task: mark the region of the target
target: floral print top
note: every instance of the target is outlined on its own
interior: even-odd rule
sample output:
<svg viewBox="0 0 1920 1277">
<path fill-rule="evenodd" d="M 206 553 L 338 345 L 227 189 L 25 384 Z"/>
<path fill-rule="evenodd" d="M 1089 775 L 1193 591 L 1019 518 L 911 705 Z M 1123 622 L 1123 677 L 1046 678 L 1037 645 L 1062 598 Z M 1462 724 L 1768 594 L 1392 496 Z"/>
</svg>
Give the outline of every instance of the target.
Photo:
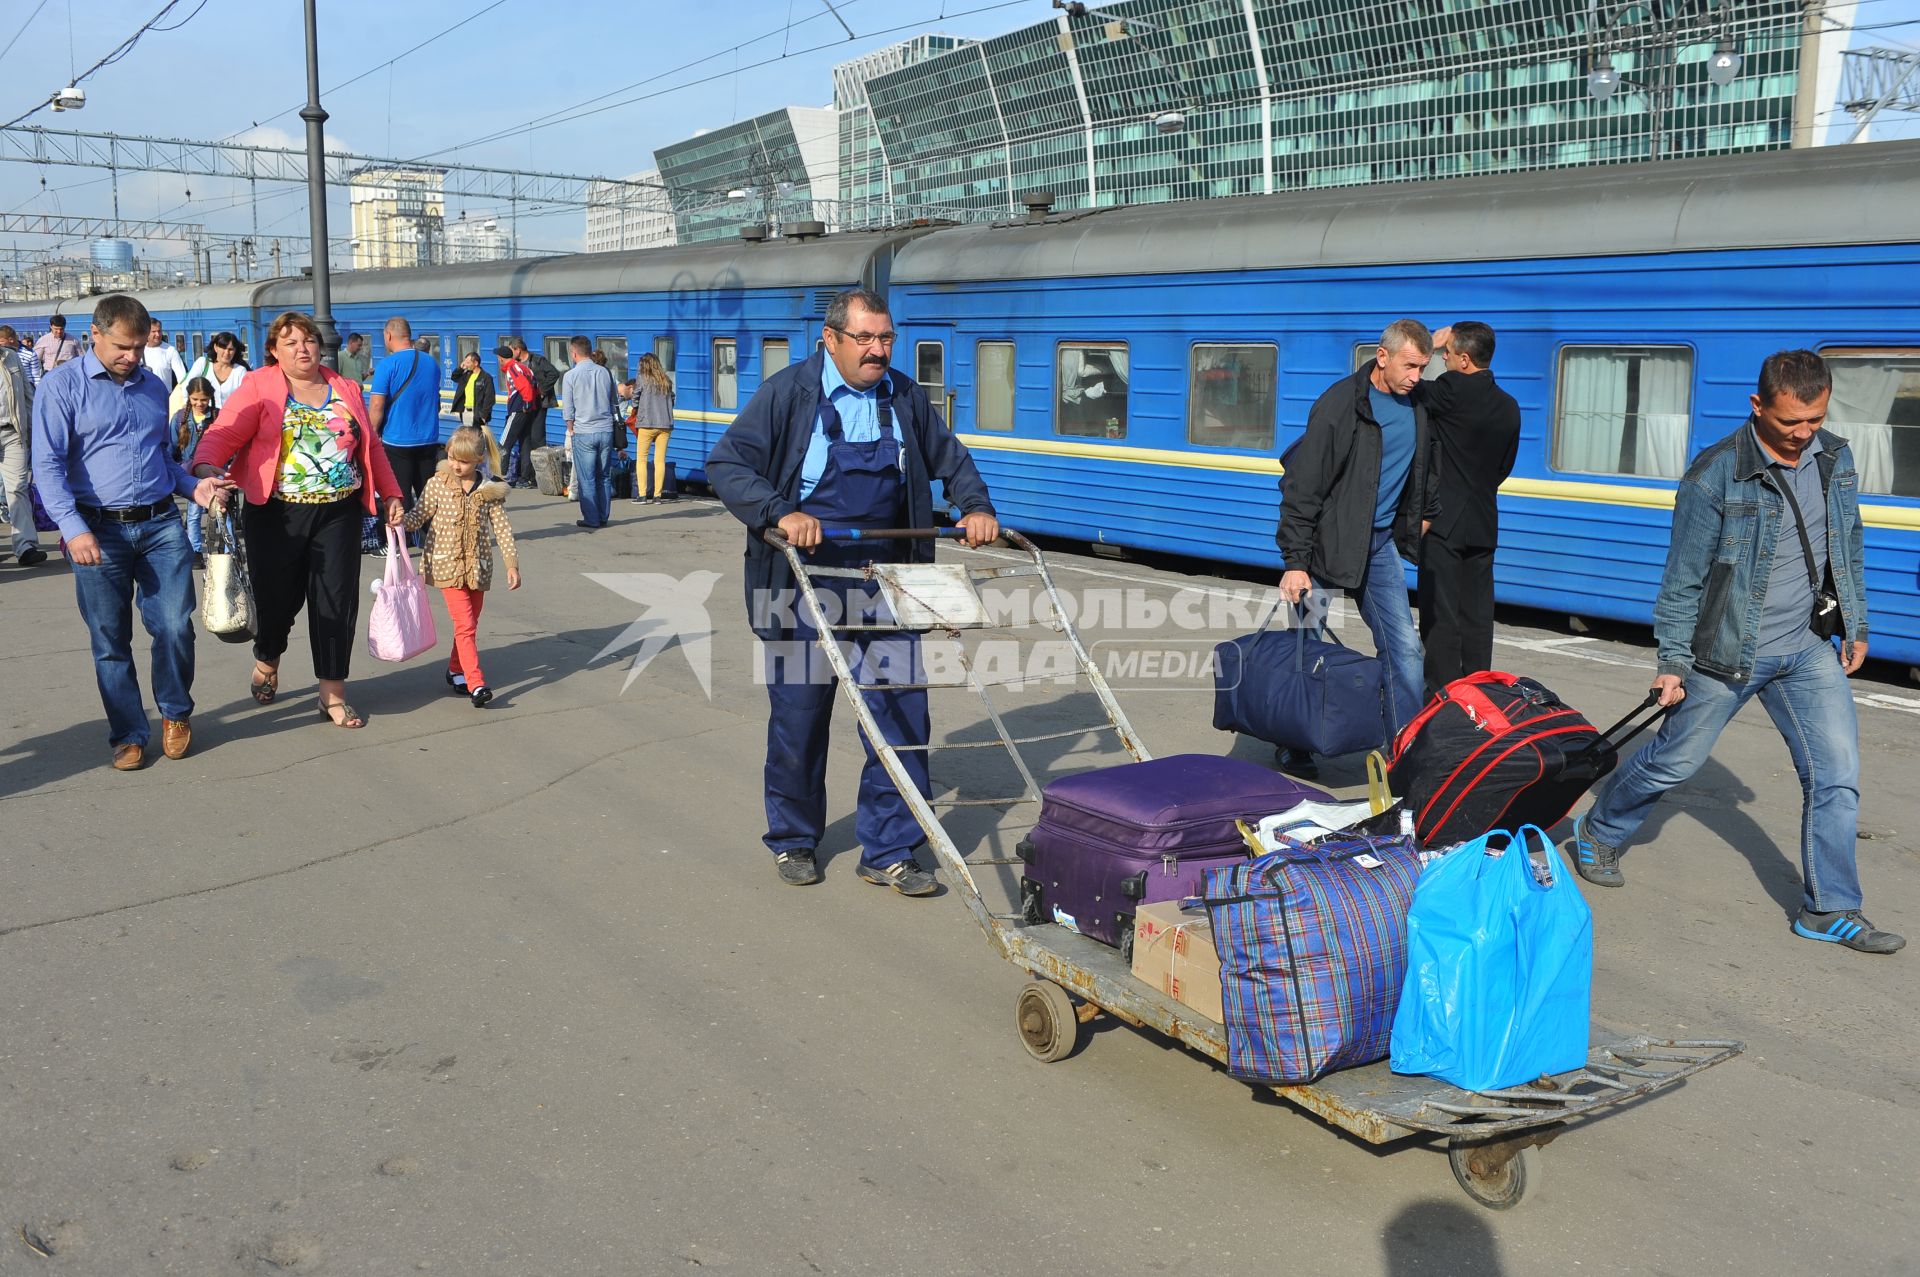
<svg viewBox="0 0 1920 1277">
<path fill-rule="evenodd" d="M 307 405 L 290 395 L 286 401 L 276 493 L 282 499 L 305 503 L 326 502 L 340 499 L 361 487 L 361 476 L 354 457 L 355 434 L 353 422 L 344 402 L 330 392 L 326 403 L 318 407 Z"/>
</svg>

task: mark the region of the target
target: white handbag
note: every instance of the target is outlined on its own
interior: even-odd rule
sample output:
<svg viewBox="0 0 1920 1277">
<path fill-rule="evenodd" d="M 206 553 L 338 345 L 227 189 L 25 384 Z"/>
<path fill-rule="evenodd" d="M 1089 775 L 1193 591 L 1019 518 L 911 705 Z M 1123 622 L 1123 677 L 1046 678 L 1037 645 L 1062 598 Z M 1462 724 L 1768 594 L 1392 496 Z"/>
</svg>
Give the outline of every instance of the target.
<svg viewBox="0 0 1920 1277">
<path fill-rule="evenodd" d="M 249 642 L 256 634 L 257 612 L 236 507 L 244 500 L 236 489 L 217 499 L 215 506 L 206 512 L 205 560 L 206 564 L 201 610 L 203 629 L 227 643 Z"/>
</svg>

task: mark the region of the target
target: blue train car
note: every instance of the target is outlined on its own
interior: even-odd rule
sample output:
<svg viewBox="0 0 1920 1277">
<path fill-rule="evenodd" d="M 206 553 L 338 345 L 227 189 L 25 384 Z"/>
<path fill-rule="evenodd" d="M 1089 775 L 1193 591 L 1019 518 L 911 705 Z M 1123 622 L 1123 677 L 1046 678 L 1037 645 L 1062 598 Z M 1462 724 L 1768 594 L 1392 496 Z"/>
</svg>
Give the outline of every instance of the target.
<svg viewBox="0 0 1920 1277">
<path fill-rule="evenodd" d="M 827 302 L 836 291 L 855 286 L 885 287 L 895 247 L 912 236 L 908 234 L 852 234 L 826 239 L 714 244 L 421 269 L 349 272 L 335 277 L 334 315 L 341 334 L 364 332 L 376 354 L 384 354 L 381 331 L 389 316 L 404 315 L 440 361 L 448 378 L 465 352 L 478 350 L 489 373 L 497 371 L 492 351 L 509 336 L 519 336 L 563 371 L 570 365 L 566 345 L 573 335 L 586 335 L 607 358 L 617 380 L 631 379 L 641 353 L 654 352 L 675 379 L 675 427 L 667 452 L 683 476 L 699 477 L 712 444 L 765 376 L 811 353 Z M 286 280 L 263 286 L 256 301 L 262 326 L 281 310 L 311 308 L 311 286 L 302 280 Z M 556 443 L 564 433 L 563 412 L 549 413 L 548 440 Z M 504 396 L 494 416 L 496 429 L 504 417 Z"/>
<path fill-rule="evenodd" d="M 1771 351 L 1800 345 L 1824 351 L 1837 371 L 1831 425 L 1851 440 L 1861 469 L 1874 656 L 1920 663 L 1920 145 L 1907 144 L 1710 160 L 1627 170 L 1585 170 L 1071 214 L 1034 222 L 948 229 L 907 246 L 897 258 L 892 296 L 904 343 L 895 361 L 938 387 L 1009 523 L 1031 530 L 1276 569 L 1277 462 L 1322 389 L 1372 356 L 1379 331 L 1394 318 L 1483 319 L 1499 331 L 1495 372 L 1524 410 L 1521 458 L 1503 491 L 1497 590 L 1500 601 L 1648 624 L 1665 554 L 1675 488 L 1689 458 L 1742 423 L 1759 363 Z"/>
</svg>

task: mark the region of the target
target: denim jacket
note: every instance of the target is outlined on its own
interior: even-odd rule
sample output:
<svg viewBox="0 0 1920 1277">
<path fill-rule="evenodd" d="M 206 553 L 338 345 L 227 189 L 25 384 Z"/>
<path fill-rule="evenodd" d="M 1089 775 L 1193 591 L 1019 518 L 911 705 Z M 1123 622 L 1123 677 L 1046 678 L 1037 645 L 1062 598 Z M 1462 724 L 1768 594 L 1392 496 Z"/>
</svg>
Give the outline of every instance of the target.
<svg viewBox="0 0 1920 1277">
<path fill-rule="evenodd" d="M 1786 504 L 1749 421 L 1737 431 L 1702 452 L 1689 467 L 1677 490 L 1670 546 L 1654 615 L 1659 674 L 1687 675 L 1695 668 L 1741 682 L 1752 677 L 1762 610 Z M 1818 435 L 1823 450 L 1815 458 L 1827 496 L 1829 563 L 1848 641 L 1865 642 L 1868 636 L 1864 567 L 1864 530 L 1858 504 L 1858 477 L 1846 439 L 1822 428 Z"/>
</svg>

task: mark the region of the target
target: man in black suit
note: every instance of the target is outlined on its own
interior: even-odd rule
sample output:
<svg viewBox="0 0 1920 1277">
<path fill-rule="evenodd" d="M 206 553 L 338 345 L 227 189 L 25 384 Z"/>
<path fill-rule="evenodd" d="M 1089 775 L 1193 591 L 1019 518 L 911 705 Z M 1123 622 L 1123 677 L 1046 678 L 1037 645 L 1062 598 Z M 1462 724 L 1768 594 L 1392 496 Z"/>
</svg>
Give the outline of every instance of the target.
<svg viewBox="0 0 1920 1277">
<path fill-rule="evenodd" d="M 1450 370 L 1424 386 L 1426 406 L 1438 439 L 1440 512 L 1424 540 L 1418 586 L 1421 634 L 1425 650 L 1425 689 L 1429 698 L 1450 681 L 1491 667 L 1494 618 L 1494 555 L 1498 532 L 1497 490 L 1510 473 L 1516 459 L 1520 428 L 1519 408 L 1514 398 L 1498 387 L 1490 368 L 1495 346 L 1494 330 L 1483 322 L 1461 321 L 1434 334 Z"/>
</svg>

